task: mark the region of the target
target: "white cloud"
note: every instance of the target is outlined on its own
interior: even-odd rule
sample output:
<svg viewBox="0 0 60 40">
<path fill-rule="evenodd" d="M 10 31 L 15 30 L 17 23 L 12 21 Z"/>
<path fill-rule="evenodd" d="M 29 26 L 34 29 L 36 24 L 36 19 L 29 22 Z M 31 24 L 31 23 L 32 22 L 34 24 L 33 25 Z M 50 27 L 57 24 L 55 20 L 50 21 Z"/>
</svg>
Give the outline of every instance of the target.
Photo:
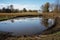
<svg viewBox="0 0 60 40">
<path fill-rule="evenodd" d="M 32 10 L 37 9 L 39 9 L 39 6 L 38 5 L 30 4 L 29 5 L 27 4 L 21 5 L 23 4 L 13 4 L 15 9 L 23 10 L 21 9 L 26 8 L 27 10 L 32 9 Z M 0 4 L 0 8 L 9 6 L 10 5 L 12 4 Z"/>
</svg>

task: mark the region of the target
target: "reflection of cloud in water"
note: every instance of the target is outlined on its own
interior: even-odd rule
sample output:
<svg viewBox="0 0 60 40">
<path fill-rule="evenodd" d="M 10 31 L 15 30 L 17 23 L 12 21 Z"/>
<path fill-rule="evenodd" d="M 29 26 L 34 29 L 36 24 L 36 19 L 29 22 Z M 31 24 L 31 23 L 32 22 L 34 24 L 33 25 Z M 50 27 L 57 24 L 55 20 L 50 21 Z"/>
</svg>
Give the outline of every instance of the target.
<svg viewBox="0 0 60 40">
<path fill-rule="evenodd" d="M 42 24 L 47 27 L 52 27 L 50 26 L 54 25 L 55 21 L 54 19 L 42 19 Z"/>
<path fill-rule="evenodd" d="M 55 21 L 55 19 L 50 19 L 48 20 L 49 26 L 50 26 L 54 25 Z"/>
</svg>

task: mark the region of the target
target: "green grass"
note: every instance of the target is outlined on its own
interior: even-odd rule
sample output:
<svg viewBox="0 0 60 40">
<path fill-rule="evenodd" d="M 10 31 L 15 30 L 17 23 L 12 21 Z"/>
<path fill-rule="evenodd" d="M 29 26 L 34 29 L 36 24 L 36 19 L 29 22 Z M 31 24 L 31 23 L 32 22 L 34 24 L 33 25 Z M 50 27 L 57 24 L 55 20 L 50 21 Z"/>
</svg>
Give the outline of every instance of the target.
<svg viewBox="0 0 60 40">
<path fill-rule="evenodd" d="M 0 21 L 7 20 L 15 17 L 7 16 L 2 16 L 4 17 L 0 17 Z"/>
<path fill-rule="evenodd" d="M 9 18 L 3 17 L 5 18 L 0 18 L 0 21 L 7 20 Z"/>
<path fill-rule="evenodd" d="M 54 35 L 60 35 L 60 31 L 58 32 L 57 32 L 53 34 L 52 35 L 56 34 Z"/>
</svg>

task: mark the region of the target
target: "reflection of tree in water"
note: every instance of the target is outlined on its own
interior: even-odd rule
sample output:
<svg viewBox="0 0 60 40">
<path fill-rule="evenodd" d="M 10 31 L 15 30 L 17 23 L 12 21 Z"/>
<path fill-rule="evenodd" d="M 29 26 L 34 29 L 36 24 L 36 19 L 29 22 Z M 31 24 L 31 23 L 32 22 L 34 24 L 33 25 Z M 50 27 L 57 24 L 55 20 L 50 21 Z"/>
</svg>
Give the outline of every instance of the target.
<svg viewBox="0 0 60 40">
<path fill-rule="evenodd" d="M 42 22 L 44 26 L 48 27 L 48 19 L 42 19 L 43 21 Z"/>
<path fill-rule="evenodd" d="M 14 19 L 12 19 L 11 22 L 14 23 Z"/>
</svg>

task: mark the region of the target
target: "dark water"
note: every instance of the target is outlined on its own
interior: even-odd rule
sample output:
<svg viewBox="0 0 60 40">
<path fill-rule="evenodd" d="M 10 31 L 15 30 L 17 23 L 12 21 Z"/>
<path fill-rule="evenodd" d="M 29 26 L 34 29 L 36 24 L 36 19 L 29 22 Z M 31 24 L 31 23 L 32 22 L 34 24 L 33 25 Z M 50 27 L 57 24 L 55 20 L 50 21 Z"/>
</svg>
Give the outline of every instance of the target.
<svg viewBox="0 0 60 40">
<path fill-rule="evenodd" d="M 14 19 L 3 21 L 0 22 L 0 31 L 8 32 L 12 32 L 13 34 L 11 35 L 28 35 L 37 34 L 42 32 L 48 28 L 42 24 L 44 23 L 42 22 L 43 18 L 35 17 L 31 18 L 20 18 Z M 49 23 L 48 27 L 51 27 L 54 23 L 54 19 L 49 19 L 48 22 Z"/>
</svg>

